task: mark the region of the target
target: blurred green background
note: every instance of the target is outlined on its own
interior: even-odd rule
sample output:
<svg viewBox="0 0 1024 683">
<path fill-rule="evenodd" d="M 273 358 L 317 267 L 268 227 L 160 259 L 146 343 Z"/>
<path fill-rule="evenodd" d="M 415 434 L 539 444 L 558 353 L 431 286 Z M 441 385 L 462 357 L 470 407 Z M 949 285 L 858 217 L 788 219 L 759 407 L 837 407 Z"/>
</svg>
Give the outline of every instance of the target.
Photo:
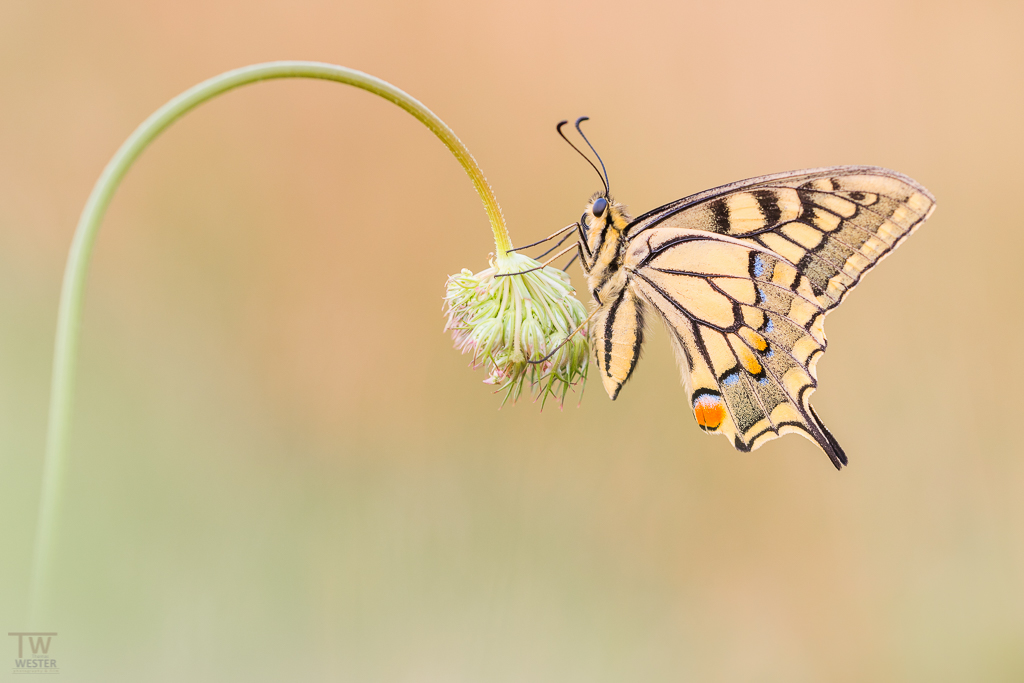
<svg viewBox="0 0 1024 683">
<path fill-rule="evenodd" d="M 102 167 L 135 125 L 176 93 L 227 68 L 274 59 L 318 59 L 365 70 L 409 91 L 445 119 L 473 151 L 494 186 L 518 243 L 530 242 L 577 218 L 598 179 L 554 133 L 555 122 L 587 113 L 616 195 L 637 213 L 701 189 L 762 173 L 835 164 L 877 164 L 914 176 L 939 198 L 935 216 L 828 318 L 829 351 L 820 365 L 815 407 L 851 456 L 851 467 L 838 474 L 814 444 L 792 435 L 746 455 L 696 429 L 661 325 L 655 326 L 636 376 L 614 404 L 595 383 L 562 410 L 523 403 L 504 409 L 440 331 L 444 277 L 464 267 L 481 270 L 493 245 L 482 207 L 458 164 L 426 129 L 389 103 L 349 87 L 309 80 L 259 84 L 220 98 L 184 118 L 143 155 L 116 196 L 98 241 L 87 296 L 71 466 L 62 519 L 51 629 L 62 681 L 1018 681 L 1024 679 L 1024 461 L 1021 444 L 1021 299 L 1024 6 L 1015 2 L 713 3 L 449 2 L 173 2 L 1 0 L 0 23 L 0 630 L 23 631 L 59 284 L 76 217 Z M 6 673 L 17 647 L 9 636 L 0 654 Z"/>
</svg>

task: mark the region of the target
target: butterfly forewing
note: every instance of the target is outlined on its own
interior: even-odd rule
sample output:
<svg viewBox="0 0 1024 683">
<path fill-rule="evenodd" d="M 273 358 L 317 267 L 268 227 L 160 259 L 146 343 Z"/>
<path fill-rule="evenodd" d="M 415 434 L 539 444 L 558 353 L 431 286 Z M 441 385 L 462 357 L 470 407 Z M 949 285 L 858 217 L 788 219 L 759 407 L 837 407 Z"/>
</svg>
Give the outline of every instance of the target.
<svg viewBox="0 0 1024 683">
<path fill-rule="evenodd" d="M 835 307 L 871 268 L 925 220 L 934 208 L 934 199 L 923 187 L 904 175 L 874 167 L 839 167 L 766 176 L 728 185 L 683 199 L 641 216 L 627 230 L 631 240 L 654 229 L 679 228 L 703 231 L 748 240 L 785 258 L 807 277 L 815 297 L 826 310 Z"/>
</svg>

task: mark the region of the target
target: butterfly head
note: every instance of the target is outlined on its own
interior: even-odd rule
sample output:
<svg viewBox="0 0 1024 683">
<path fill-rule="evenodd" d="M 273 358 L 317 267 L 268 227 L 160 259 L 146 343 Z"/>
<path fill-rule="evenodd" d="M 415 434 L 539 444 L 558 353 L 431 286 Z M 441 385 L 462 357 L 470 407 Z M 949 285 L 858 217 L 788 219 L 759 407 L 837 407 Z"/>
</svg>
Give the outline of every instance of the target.
<svg viewBox="0 0 1024 683">
<path fill-rule="evenodd" d="M 599 241 L 606 241 L 611 237 L 605 233 L 610 231 L 616 233 L 615 237 L 622 233 L 630 221 L 625 205 L 616 201 L 605 192 L 597 192 L 591 197 L 581 218 L 581 223 L 586 231 L 588 244 L 593 249 Z M 601 240 L 601 234 L 605 235 L 605 239 Z"/>
</svg>

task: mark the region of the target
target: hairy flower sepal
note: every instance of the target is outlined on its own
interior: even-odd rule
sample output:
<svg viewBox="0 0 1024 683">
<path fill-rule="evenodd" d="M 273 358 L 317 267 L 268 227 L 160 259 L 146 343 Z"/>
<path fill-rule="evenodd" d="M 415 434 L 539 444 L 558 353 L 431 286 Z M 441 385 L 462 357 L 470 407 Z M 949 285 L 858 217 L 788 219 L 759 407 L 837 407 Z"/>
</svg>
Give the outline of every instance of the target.
<svg viewBox="0 0 1024 683">
<path fill-rule="evenodd" d="M 447 318 L 446 330 L 452 331 L 455 349 L 472 354 L 471 368 L 485 367 L 488 375 L 484 382 L 498 386 L 505 394 L 505 401 L 518 399 L 527 383 L 542 403 L 552 394 L 562 403 L 569 389 L 586 378 L 589 357 L 586 329 L 582 329 L 565 342 L 566 338 L 583 325 L 587 315 L 584 305 L 577 299 L 566 272 L 550 267 L 524 272 L 540 266 L 537 261 L 526 256 L 513 253 L 491 261 L 491 267 L 475 274 L 466 269 L 448 278 L 445 297 Z"/>
</svg>

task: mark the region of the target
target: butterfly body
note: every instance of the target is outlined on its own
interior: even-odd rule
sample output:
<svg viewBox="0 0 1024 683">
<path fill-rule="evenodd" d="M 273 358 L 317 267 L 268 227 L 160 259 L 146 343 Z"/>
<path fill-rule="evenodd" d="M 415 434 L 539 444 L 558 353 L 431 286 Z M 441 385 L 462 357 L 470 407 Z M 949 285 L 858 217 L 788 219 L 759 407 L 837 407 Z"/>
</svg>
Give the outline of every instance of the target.
<svg viewBox="0 0 1024 683">
<path fill-rule="evenodd" d="M 614 400 L 636 367 L 642 345 L 645 320 L 660 316 L 669 331 L 694 417 L 705 432 L 724 434 L 740 451 L 749 451 L 785 433 L 797 432 L 819 444 L 838 469 L 848 461 L 842 449 L 811 408 L 808 398 L 817 386 L 816 365 L 826 346 L 823 319 L 873 266 L 897 246 L 932 213 L 935 198 L 908 177 L 882 168 L 846 166 L 790 172 L 740 181 L 673 202 L 634 219 L 604 191 L 591 198 L 579 226 L 579 254 L 596 307 L 589 332 L 594 361 L 608 395 Z"/>
</svg>

